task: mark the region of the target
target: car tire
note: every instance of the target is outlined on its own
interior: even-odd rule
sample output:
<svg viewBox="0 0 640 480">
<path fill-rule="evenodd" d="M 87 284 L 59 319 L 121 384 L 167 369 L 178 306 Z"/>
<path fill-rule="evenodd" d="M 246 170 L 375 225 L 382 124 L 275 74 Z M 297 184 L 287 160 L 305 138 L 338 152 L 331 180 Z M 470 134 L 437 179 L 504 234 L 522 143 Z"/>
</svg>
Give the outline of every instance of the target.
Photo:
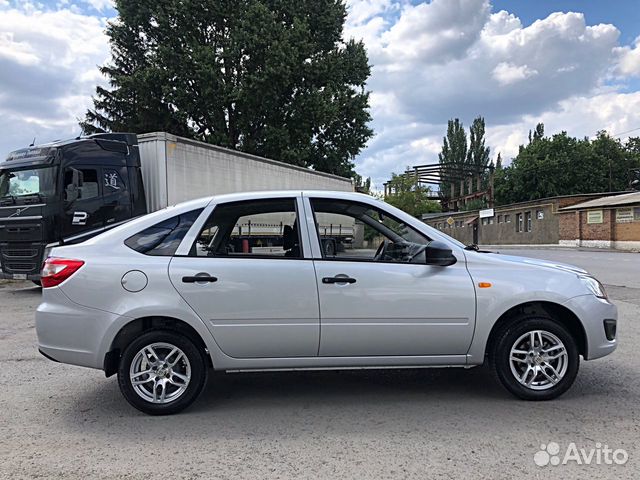
<svg viewBox="0 0 640 480">
<path fill-rule="evenodd" d="M 125 349 L 121 358 L 117 374 L 119 387 L 126 400 L 138 410 L 151 415 L 168 415 L 178 413 L 192 404 L 203 390 L 207 376 L 207 364 L 204 352 L 196 346 L 191 339 L 180 333 L 167 330 L 155 330 L 143 334 L 131 342 Z"/>
<path fill-rule="evenodd" d="M 578 348 L 575 340 L 566 328 L 549 316 L 541 315 L 530 315 L 515 318 L 499 331 L 489 353 L 490 364 L 495 375 L 501 384 L 515 396 L 525 400 L 549 400 L 557 398 L 569 389 L 577 376 L 580 361 Z"/>
</svg>

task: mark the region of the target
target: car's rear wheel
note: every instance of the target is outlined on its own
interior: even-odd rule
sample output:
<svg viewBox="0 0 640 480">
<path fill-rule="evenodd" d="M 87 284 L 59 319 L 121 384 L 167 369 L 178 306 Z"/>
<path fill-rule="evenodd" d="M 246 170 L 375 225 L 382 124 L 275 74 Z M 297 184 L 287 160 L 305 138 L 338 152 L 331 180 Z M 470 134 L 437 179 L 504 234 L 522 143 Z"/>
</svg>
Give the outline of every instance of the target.
<svg viewBox="0 0 640 480">
<path fill-rule="evenodd" d="M 146 332 L 130 343 L 123 352 L 118 371 L 118 382 L 122 393 L 130 404 L 145 413 L 155 415 L 163 415 L 176 413 L 186 408 L 194 402 L 204 387 L 207 373 L 206 361 L 203 353 L 188 337 L 176 332 L 164 330 Z"/>
<path fill-rule="evenodd" d="M 579 354 L 575 339 L 571 335 L 563 326 L 550 317 L 538 315 L 516 318 L 499 332 L 490 354 L 490 360 L 495 374 L 504 387 L 517 397 L 527 400 L 548 400 L 556 398 L 568 390 L 575 380 L 579 367 Z"/>
</svg>

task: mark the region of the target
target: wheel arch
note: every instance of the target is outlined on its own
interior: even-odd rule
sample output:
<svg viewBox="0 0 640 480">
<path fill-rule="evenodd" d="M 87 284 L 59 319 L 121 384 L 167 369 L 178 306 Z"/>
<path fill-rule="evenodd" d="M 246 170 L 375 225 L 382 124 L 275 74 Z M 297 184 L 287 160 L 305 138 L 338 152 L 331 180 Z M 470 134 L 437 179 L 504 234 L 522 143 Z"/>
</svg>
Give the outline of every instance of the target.
<svg viewBox="0 0 640 480">
<path fill-rule="evenodd" d="M 587 359 L 588 353 L 588 345 L 586 333 L 581 321 L 575 313 L 567 307 L 555 302 L 547 301 L 529 301 L 517 305 L 510 308 L 499 317 L 492 327 L 489 335 L 485 351 L 485 355 L 489 354 L 493 347 L 499 332 L 508 324 L 516 320 L 519 315 L 527 315 L 546 314 L 565 327 L 575 340 L 580 354 Z"/>
<path fill-rule="evenodd" d="M 117 372 L 118 366 L 122 353 L 129 343 L 143 333 L 154 330 L 169 330 L 182 334 L 191 340 L 203 352 L 209 367 L 213 367 L 211 356 L 205 341 L 195 328 L 188 323 L 177 318 L 166 316 L 147 316 L 134 319 L 130 321 L 121 327 L 113 339 L 109 348 L 104 357 L 103 368 L 106 376 L 109 377 Z"/>
</svg>

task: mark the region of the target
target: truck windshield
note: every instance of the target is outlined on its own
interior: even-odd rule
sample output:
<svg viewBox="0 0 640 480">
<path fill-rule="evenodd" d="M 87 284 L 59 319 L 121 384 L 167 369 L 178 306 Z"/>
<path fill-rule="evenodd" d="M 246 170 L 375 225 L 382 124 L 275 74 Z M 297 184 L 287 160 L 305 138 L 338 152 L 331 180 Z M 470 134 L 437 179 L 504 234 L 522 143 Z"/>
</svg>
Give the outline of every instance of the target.
<svg viewBox="0 0 640 480">
<path fill-rule="evenodd" d="M 35 195 L 44 196 L 55 195 L 56 175 L 57 167 L 38 167 L 40 168 L 16 169 L 0 169 L 0 198 L 9 197 L 19 198 L 18 197 Z"/>
</svg>

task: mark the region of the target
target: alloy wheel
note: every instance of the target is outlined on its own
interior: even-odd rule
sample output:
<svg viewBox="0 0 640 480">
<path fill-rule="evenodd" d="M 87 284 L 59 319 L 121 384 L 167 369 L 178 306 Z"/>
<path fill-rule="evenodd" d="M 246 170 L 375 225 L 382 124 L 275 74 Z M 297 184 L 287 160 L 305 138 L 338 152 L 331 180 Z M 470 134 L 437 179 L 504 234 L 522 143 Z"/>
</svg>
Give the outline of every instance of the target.
<svg viewBox="0 0 640 480">
<path fill-rule="evenodd" d="M 511 372 L 518 382 L 529 389 L 540 391 L 550 389 L 559 383 L 565 375 L 569 366 L 567 349 L 563 343 L 556 335 L 544 330 L 532 330 L 522 335 L 515 341 L 510 350 L 509 361 Z"/>
<path fill-rule="evenodd" d="M 178 347 L 169 343 L 157 342 L 146 346 L 139 350 L 131 363 L 129 375 L 131 385 L 138 396 L 147 401 L 156 404 L 165 404 L 173 401 L 180 397 L 186 391 L 191 380 L 191 365 L 185 353 Z"/>
</svg>

